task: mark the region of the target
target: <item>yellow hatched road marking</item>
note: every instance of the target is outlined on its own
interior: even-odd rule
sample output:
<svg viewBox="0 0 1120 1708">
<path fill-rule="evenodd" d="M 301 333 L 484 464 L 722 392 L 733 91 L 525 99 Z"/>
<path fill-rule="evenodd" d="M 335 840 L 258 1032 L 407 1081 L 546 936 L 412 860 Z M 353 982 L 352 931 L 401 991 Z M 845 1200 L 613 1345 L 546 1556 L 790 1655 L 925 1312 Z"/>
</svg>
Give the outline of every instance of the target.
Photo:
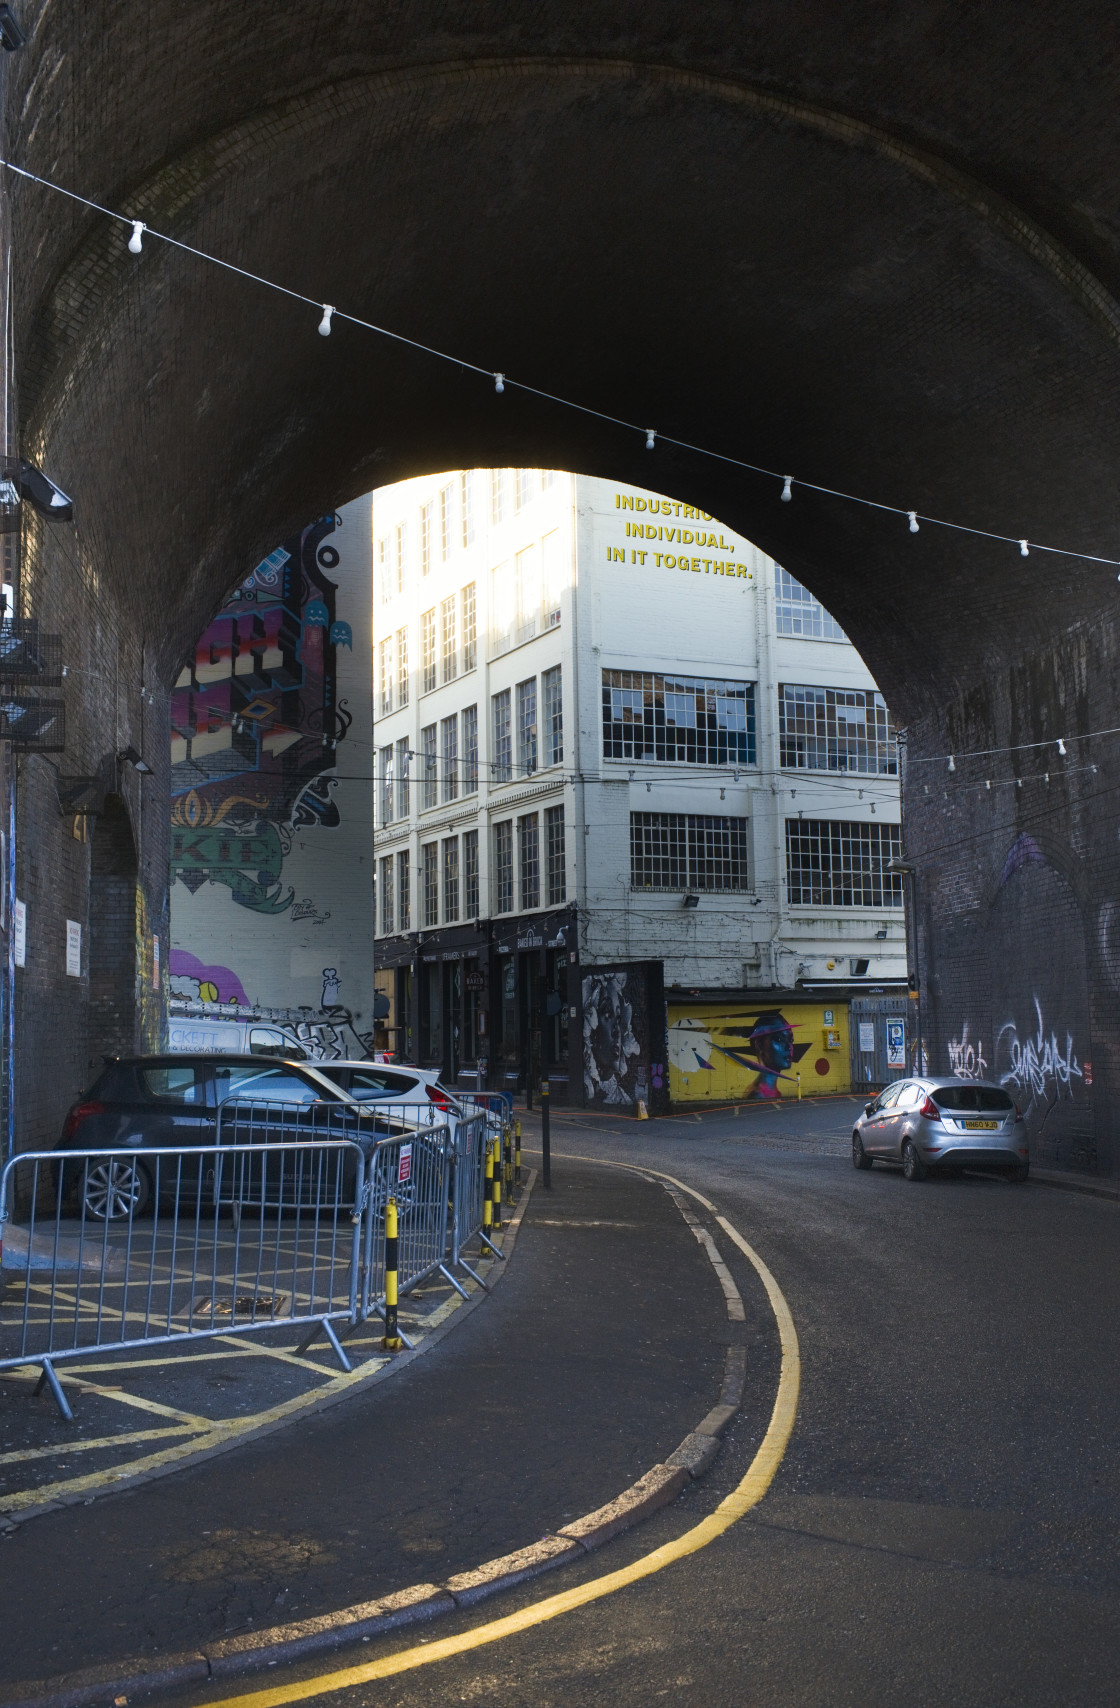
<svg viewBox="0 0 1120 1708">
<path fill-rule="evenodd" d="M 72 1441 L 49 1446 L 28 1448 L 0 1454 L 0 1465 L 51 1457 L 61 1458 L 77 1452 L 110 1449 L 158 1439 L 179 1436 L 193 1431 L 194 1426 L 184 1424 L 177 1427 L 128 1432 L 113 1436 Z"/>
<path fill-rule="evenodd" d="M 713 1513 L 679 1537 L 626 1566 L 466 1632 L 301 1681 L 218 1700 L 207 1699 L 206 1708 L 274 1708 L 392 1676 L 453 1657 L 521 1633 L 634 1584 L 695 1553 L 717 1540 L 763 1498 L 776 1474 L 787 1447 L 796 1419 L 800 1380 L 800 1356 L 795 1326 L 786 1300 L 764 1261 L 706 1197 L 672 1176 L 650 1168 L 634 1167 L 632 1171 L 669 1181 L 711 1210 L 715 1219 L 752 1264 L 767 1293 L 778 1328 L 782 1355 L 777 1394 L 767 1431 L 744 1477 Z M 571 1158 L 602 1163 L 603 1158 Z"/>
</svg>

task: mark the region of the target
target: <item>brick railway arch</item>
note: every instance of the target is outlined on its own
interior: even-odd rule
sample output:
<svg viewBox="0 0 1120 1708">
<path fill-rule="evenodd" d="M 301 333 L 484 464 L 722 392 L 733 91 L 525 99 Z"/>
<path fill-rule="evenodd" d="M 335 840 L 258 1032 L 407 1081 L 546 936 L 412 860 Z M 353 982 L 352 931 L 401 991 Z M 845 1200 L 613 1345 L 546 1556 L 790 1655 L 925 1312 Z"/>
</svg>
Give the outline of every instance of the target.
<svg viewBox="0 0 1120 1708">
<path fill-rule="evenodd" d="M 6 65 L 7 155 L 175 237 L 474 362 L 696 444 L 905 507 L 1109 557 L 1120 555 L 1114 496 L 1120 368 L 1120 236 L 1111 201 L 1118 110 L 1112 76 L 1096 50 L 1111 14 L 1092 2 L 1004 35 L 998 20 L 947 0 L 888 24 L 862 0 L 831 17 L 812 4 L 649 8 L 608 0 L 591 15 L 555 0 L 512 22 L 507 8 L 406 3 L 382 17 L 330 0 L 316 14 L 276 7 L 246 30 L 240 8 L 118 4 L 109 23 L 69 0 L 33 8 L 31 45 Z M 1117 1166 L 1109 1087 L 1120 1082 L 1110 958 L 1120 865 L 1112 802 L 1120 771 L 1107 740 L 1017 782 L 1012 759 L 927 765 L 928 756 L 1072 736 L 1120 724 L 1113 670 L 1117 582 L 1109 569 L 950 533 L 799 490 L 783 505 L 776 484 L 533 398 L 343 324 L 321 340 L 313 311 L 149 240 L 134 259 L 121 227 L 19 181 L 9 195 L 21 443 L 78 501 L 73 530 L 29 529 L 21 601 L 67 635 L 73 772 L 92 772 L 130 740 L 158 766 L 149 799 L 164 785 L 167 692 L 179 661 L 237 574 L 296 526 L 371 487 L 441 467 L 534 465 L 586 471 L 671 493 L 725 520 L 791 569 L 837 615 L 909 730 L 906 795 L 910 855 L 918 868 L 928 1038 L 938 1066 L 973 1010 L 1026 1026 L 1036 1000 L 1055 1012 L 1066 995 L 1003 983 L 989 872 L 1035 824 L 1082 866 L 1079 1006 L 1094 1083 L 1074 1085 L 1088 1167 Z M 57 814 L 27 761 L 21 823 L 41 873 L 62 871 Z M 146 811 L 138 861 L 148 918 L 165 917 L 166 831 L 159 811 Z M 1020 931 L 1047 930 L 1039 909 L 1016 907 Z M 55 1115 L 45 1105 L 23 1132 L 43 1138 Z M 113 701 L 89 683 L 113 675 Z"/>
</svg>

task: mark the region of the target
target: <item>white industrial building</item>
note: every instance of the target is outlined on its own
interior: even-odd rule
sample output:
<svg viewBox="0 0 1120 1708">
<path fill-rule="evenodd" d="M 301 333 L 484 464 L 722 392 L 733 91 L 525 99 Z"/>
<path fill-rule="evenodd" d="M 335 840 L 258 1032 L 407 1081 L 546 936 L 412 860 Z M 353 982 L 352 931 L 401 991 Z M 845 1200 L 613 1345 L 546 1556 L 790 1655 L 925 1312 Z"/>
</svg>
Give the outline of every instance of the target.
<svg viewBox="0 0 1120 1708">
<path fill-rule="evenodd" d="M 818 1074 L 837 1087 L 847 1064 L 846 1003 L 854 991 L 906 989 L 901 879 L 884 868 L 900 848 L 896 740 L 884 704 L 859 656 L 824 609 L 785 571 L 719 522 L 675 500 L 589 477 L 531 470 L 476 470 L 418 478 L 373 494 L 377 983 L 390 1000 L 390 1043 L 400 1053 L 469 1083 L 510 1086 L 545 1073 L 575 1100 L 626 1102 L 668 1094 L 670 1061 L 692 1097 L 715 1049 L 739 1075 L 759 1067 L 758 1015 L 793 1032 L 798 1060 L 816 1045 Z M 714 1004 L 723 1030 L 706 1025 Z"/>
</svg>

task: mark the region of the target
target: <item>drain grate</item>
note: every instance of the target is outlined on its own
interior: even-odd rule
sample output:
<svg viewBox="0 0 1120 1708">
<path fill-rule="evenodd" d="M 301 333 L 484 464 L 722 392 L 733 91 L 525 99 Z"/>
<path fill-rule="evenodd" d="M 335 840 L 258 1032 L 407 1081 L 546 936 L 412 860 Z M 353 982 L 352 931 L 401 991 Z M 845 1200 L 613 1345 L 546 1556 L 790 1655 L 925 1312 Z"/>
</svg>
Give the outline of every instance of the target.
<svg viewBox="0 0 1120 1708">
<path fill-rule="evenodd" d="M 273 1319 L 283 1313 L 288 1296 L 282 1293 L 271 1294 L 247 1292 L 235 1294 L 199 1295 L 178 1314 L 196 1320 L 214 1318 L 257 1320 L 263 1318 Z"/>
</svg>

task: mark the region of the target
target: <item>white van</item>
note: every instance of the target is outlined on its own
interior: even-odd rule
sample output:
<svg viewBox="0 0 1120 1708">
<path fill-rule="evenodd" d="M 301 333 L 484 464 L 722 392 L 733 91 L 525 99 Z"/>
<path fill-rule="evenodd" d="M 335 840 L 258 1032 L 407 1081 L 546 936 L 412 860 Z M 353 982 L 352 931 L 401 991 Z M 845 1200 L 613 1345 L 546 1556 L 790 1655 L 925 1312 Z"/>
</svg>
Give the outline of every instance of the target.
<svg viewBox="0 0 1120 1708">
<path fill-rule="evenodd" d="M 309 1061 L 369 1059 L 365 1041 L 355 1031 L 348 1019 L 321 1017 L 298 1020 L 271 1020 L 247 1016 L 244 1020 L 220 1015 L 171 1013 L 168 1025 L 168 1051 L 178 1053 L 251 1054 Z"/>
</svg>

